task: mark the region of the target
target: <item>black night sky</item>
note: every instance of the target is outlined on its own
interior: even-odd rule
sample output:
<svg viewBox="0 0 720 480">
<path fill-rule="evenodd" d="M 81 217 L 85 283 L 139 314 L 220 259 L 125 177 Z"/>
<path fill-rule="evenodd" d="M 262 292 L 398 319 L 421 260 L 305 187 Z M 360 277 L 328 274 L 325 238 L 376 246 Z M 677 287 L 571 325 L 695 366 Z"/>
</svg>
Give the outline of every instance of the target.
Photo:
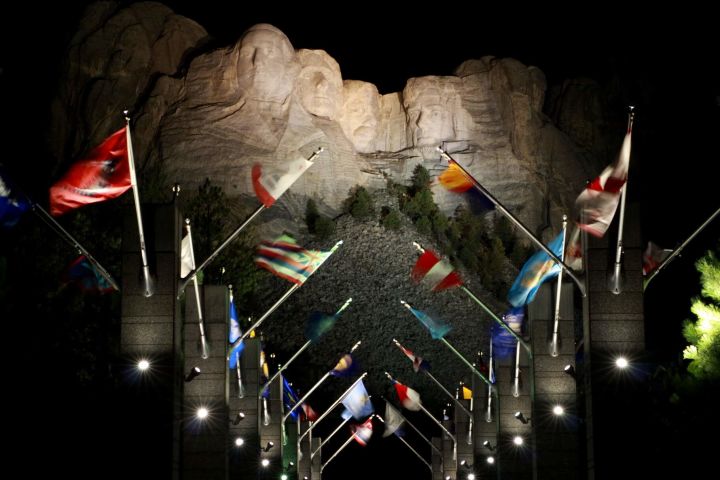
<svg viewBox="0 0 720 480">
<path fill-rule="evenodd" d="M 636 105 L 629 189 L 630 200 L 641 202 L 643 237 L 667 248 L 675 247 L 718 208 L 717 179 L 720 172 L 720 79 L 717 26 L 708 24 L 717 17 L 701 11 L 691 13 L 654 11 L 632 12 L 602 4 L 594 10 L 581 11 L 546 5 L 551 11 L 496 10 L 486 5 L 458 8 L 445 1 L 421 7 L 416 4 L 389 7 L 362 2 L 285 6 L 271 2 L 165 1 L 168 6 L 203 25 L 219 46 L 234 42 L 252 24 L 268 22 L 283 30 L 296 48 L 324 49 L 339 62 L 344 79 L 358 79 L 375 83 L 382 94 L 401 90 L 409 77 L 427 75 L 449 75 L 464 60 L 489 55 L 514 58 L 545 71 L 549 87 L 569 77 L 590 77 L 616 93 L 613 97 L 617 118 L 625 118 L 627 105 Z M 2 106 L 4 151 L 0 159 L 28 193 L 44 200 L 57 160 L 50 158 L 44 146 L 50 117 L 49 103 L 56 91 L 64 50 L 76 27 L 86 2 L 3 7 L 0 49 L 0 101 Z M 12 417 L 13 404 L 23 403 L 20 426 L 10 431 L 17 436 L 15 465 L 22 470 L 37 469 L 31 462 L 40 462 L 39 471 L 90 477 L 100 463 L 112 470 L 114 463 L 133 462 L 128 439 L 110 440 L 106 451 L 102 419 L 115 414 L 92 401 L 105 399 L 104 394 L 66 391 L 50 379 L 54 371 L 63 368 L 63 358 L 36 358 L 29 369 L 6 357 L 27 378 L 5 389 L 6 414 Z M 645 296 L 646 326 L 649 356 L 659 363 L 676 363 L 684 345 L 681 322 L 689 316 L 690 298 L 700 292 L 694 262 L 720 239 L 720 219 L 716 219 L 652 285 Z M 13 351 L 30 350 L 42 357 L 44 339 L 39 331 L 35 338 L 4 339 Z M 28 318 L 2 321 L 42 323 L 28 304 Z M 67 409 L 77 397 L 85 409 Z M 667 438 L 658 441 L 666 444 L 679 439 Z M 618 435 L 633 435 L 619 427 Z"/>
</svg>

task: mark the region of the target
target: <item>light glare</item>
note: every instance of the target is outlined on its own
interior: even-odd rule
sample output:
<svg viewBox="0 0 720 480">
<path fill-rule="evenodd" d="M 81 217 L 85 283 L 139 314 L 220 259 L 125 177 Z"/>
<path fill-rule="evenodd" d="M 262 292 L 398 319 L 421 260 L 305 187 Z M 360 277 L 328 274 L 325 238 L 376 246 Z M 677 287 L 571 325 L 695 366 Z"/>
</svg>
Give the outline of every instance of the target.
<svg viewBox="0 0 720 480">
<path fill-rule="evenodd" d="M 622 369 L 626 368 L 629 364 L 628 360 L 624 357 L 618 357 L 615 362 L 617 367 Z"/>
<path fill-rule="evenodd" d="M 204 419 L 208 417 L 209 413 L 208 409 L 205 407 L 200 407 L 199 409 L 198 407 L 196 414 L 199 419 Z"/>
<path fill-rule="evenodd" d="M 560 416 L 564 414 L 564 408 L 560 405 L 555 405 L 553 408 L 553 412 L 556 416 Z"/>
<path fill-rule="evenodd" d="M 519 446 L 523 445 L 524 441 L 522 437 L 520 436 L 515 436 L 513 439 L 513 443 L 518 446 Z"/>
<path fill-rule="evenodd" d="M 142 359 L 138 362 L 137 367 L 140 371 L 145 371 L 149 369 L 150 365 L 149 361 L 146 359 Z"/>
</svg>

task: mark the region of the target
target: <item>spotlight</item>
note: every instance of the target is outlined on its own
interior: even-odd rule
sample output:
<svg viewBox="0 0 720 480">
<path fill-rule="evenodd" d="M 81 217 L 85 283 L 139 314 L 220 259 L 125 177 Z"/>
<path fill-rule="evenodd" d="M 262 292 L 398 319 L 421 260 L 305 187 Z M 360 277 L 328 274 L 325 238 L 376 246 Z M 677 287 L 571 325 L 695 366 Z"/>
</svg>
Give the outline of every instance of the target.
<svg viewBox="0 0 720 480">
<path fill-rule="evenodd" d="M 618 368 L 623 369 L 629 366 L 629 362 L 626 358 L 621 356 L 622 357 L 618 357 L 615 361 L 615 364 Z"/>
<path fill-rule="evenodd" d="M 475 478 L 476 478 L 474 473 L 470 473 L 467 475 L 467 479 L 470 480 L 475 480 Z"/>
<path fill-rule="evenodd" d="M 451 478 L 449 475 L 445 477 L 445 480 L 451 480 Z"/>
<path fill-rule="evenodd" d="M 288 467 L 294 467 L 295 465 L 296 464 L 292 461 L 290 461 L 288 465 L 290 466 Z"/>
<path fill-rule="evenodd" d="M 240 412 L 236 415 L 235 419 L 233 419 L 231 423 L 234 425 L 238 425 L 245 417 L 245 416 L 244 412 Z"/>
<path fill-rule="evenodd" d="M 261 460 L 261 465 L 264 467 L 268 467 L 270 463 L 270 460 L 265 458 Z"/>
<path fill-rule="evenodd" d="M 270 441 L 268 441 L 266 445 L 262 450 L 265 452 L 269 452 L 274 446 L 274 442 Z"/>
<path fill-rule="evenodd" d="M 552 410 L 555 415 L 558 416 L 562 416 L 564 413 L 564 408 L 560 405 L 555 405 Z"/>
<path fill-rule="evenodd" d="M 522 446 L 524 442 L 523 437 L 522 437 L 518 435 L 518 436 L 513 437 L 513 443 L 517 446 Z"/>
<path fill-rule="evenodd" d="M 495 451 L 495 447 L 492 445 L 491 444 L 489 440 L 487 440 L 483 442 L 483 446 L 489 450 L 490 452 Z"/>
<path fill-rule="evenodd" d="M 530 419 L 524 416 L 522 412 L 518 411 L 516 413 L 515 411 L 514 417 L 524 424 L 528 424 L 530 421 Z"/>
<path fill-rule="evenodd" d="M 576 371 L 573 365 L 569 364 L 564 367 L 564 372 L 577 380 Z"/>
<path fill-rule="evenodd" d="M 207 418 L 209 414 L 209 410 L 205 407 L 201 407 L 197 409 L 196 414 L 197 418 L 201 420 L 203 420 Z"/>
<path fill-rule="evenodd" d="M 468 464 L 467 460 L 461 460 L 459 464 L 467 470 L 470 471 L 472 470 L 472 467 Z M 470 474 L 472 474 L 471 472 Z"/>
<path fill-rule="evenodd" d="M 241 437 L 236 437 L 234 441 L 234 444 L 238 447 L 243 446 L 244 444 L 244 439 Z"/>
<path fill-rule="evenodd" d="M 288 480 L 288 475 L 286 474 L 282 474 L 280 478 L 282 480 Z"/>
<path fill-rule="evenodd" d="M 199 375 L 201 374 L 201 371 L 199 367 L 195 366 L 194 366 L 191 370 L 185 377 L 185 382 L 190 382 Z"/>
<path fill-rule="evenodd" d="M 494 456 L 489 456 L 486 458 L 486 462 L 490 465 L 493 465 L 495 463 L 495 459 Z"/>
<path fill-rule="evenodd" d="M 150 368 L 150 362 L 146 359 L 140 359 L 137 364 L 137 367 L 142 373 Z"/>
</svg>

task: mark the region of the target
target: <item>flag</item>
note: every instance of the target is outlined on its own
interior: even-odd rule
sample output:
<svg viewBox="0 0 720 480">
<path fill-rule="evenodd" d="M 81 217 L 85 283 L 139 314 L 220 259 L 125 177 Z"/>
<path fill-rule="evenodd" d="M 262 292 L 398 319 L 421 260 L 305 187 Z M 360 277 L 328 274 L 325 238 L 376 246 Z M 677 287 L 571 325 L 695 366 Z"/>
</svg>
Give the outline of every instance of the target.
<svg viewBox="0 0 720 480">
<path fill-rule="evenodd" d="M 418 392 L 395 380 L 394 381 L 394 385 L 399 399 L 404 408 L 413 411 L 419 411 L 421 408 L 421 400 Z"/>
<path fill-rule="evenodd" d="M 337 363 L 335 367 L 330 372 L 332 376 L 339 377 L 349 377 L 357 370 L 357 366 L 351 354 L 345 354 Z"/>
<path fill-rule="evenodd" d="M 260 367 L 261 373 L 260 384 L 263 385 L 268 381 L 270 376 L 269 373 L 269 369 L 268 364 L 266 360 L 266 355 L 263 348 L 261 349 L 260 356 Z M 269 398 L 270 394 L 269 388 L 262 388 L 262 397 Z"/>
<path fill-rule="evenodd" d="M 630 126 L 627 131 L 618 157 L 614 163 L 605 168 L 599 176 L 589 183 L 583 192 L 577 197 L 576 204 L 581 213 L 580 221 L 578 227 L 597 237 L 602 237 L 608 228 L 615 214 L 623 188 L 627 180 L 630 158 L 632 130 Z"/>
<path fill-rule="evenodd" d="M 418 259 L 411 274 L 411 278 L 417 283 L 421 282 L 430 287 L 432 291 L 438 291 L 461 285 L 462 281 L 458 273 L 454 271 L 452 265 L 448 262 L 439 258 L 435 253 L 429 250 L 426 250 Z"/>
<path fill-rule="evenodd" d="M 643 275 L 646 276 L 653 272 L 656 269 L 669 257 L 673 250 L 660 248 L 652 242 L 649 241 L 646 249 L 643 255 Z"/>
<path fill-rule="evenodd" d="M 522 268 L 510 289 L 507 298 L 510 304 L 514 307 L 519 307 L 529 304 L 534 298 L 540 286 L 543 282 L 556 276 L 560 271 L 561 267 L 546 253 L 542 249 L 531 256 Z M 563 245 L 563 231 L 558 236 L 549 243 L 548 247 L 553 253 L 559 257 L 562 255 Z"/>
<path fill-rule="evenodd" d="M 413 369 L 416 373 L 421 370 L 429 370 L 430 366 L 428 362 L 421 357 L 416 355 L 411 351 L 398 343 L 398 345 L 401 350 L 411 361 L 413 365 Z"/>
<path fill-rule="evenodd" d="M 299 398 L 285 377 L 283 377 L 283 403 L 288 412 L 296 405 Z M 299 412 L 296 408 L 290 415 L 290 417 L 293 421 L 297 420 Z"/>
<path fill-rule="evenodd" d="M 305 421 L 315 421 L 317 420 L 319 416 L 318 415 L 310 405 L 306 403 L 302 403 L 301 407 L 303 411 Z"/>
<path fill-rule="evenodd" d="M 396 409 L 388 402 L 386 402 L 385 419 L 385 430 L 382 437 L 387 437 L 394 433 L 401 434 L 400 428 L 405 420 L 401 413 Z"/>
<path fill-rule="evenodd" d="M 373 432 L 372 417 L 370 417 L 360 425 L 352 425 L 351 430 L 353 433 L 354 438 L 361 446 L 366 446 L 369 441 L 371 437 Z"/>
<path fill-rule="evenodd" d="M 503 359 L 511 357 L 515 352 L 517 342 L 516 338 L 512 335 L 503 327 L 497 323 L 493 323 L 491 330 L 493 357 Z M 521 335 L 523 323 L 525 318 L 524 307 L 518 307 L 509 309 L 503 316 L 503 320 L 516 334 Z"/>
<path fill-rule="evenodd" d="M 84 205 L 95 203 L 118 197 L 131 187 L 126 131 L 125 126 L 105 140 L 97 147 L 89 153 L 87 157 L 74 163 L 62 178 L 50 188 L 50 214 L 57 216 Z"/>
<path fill-rule="evenodd" d="M 9 228 L 17 224 L 22 214 L 30 208 L 30 203 L 27 199 L 20 195 L 11 187 L 10 182 L 6 179 L 2 170 L 0 170 L 0 227 L 5 228 Z"/>
<path fill-rule="evenodd" d="M 180 271 L 180 277 L 183 278 L 187 277 L 191 271 L 195 269 L 194 255 L 192 249 L 192 245 L 189 232 L 183 238 L 181 242 Z"/>
<path fill-rule="evenodd" d="M 451 326 L 441 321 L 435 320 L 423 312 L 412 308 L 410 310 L 423 324 L 430 332 L 433 339 L 438 339 L 442 338 L 451 330 Z"/>
<path fill-rule="evenodd" d="M 295 240 L 291 236 L 283 235 L 273 242 L 264 242 L 258 247 L 255 261 L 257 265 L 268 270 L 274 274 L 291 282 L 298 284 L 303 284 L 325 260 L 331 255 L 332 251 L 318 251 L 306 250 L 298 246 Z"/>
<path fill-rule="evenodd" d="M 242 335 L 242 333 L 238 319 L 238 316 L 234 301 L 233 295 L 231 293 L 229 303 L 229 334 L 228 339 L 230 344 L 234 344 Z M 229 368 L 233 369 L 237 368 L 239 359 L 244 349 L 244 340 L 236 346 L 230 354 L 229 363 Z"/>
<path fill-rule="evenodd" d="M 472 179 L 465 174 L 465 173 L 454 161 L 450 161 L 446 170 L 438 176 L 438 180 L 441 185 L 452 192 L 459 193 L 465 192 L 474 186 Z"/>
<path fill-rule="evenodd" d="M 115 290 L 105 277 L 100 274 L 95 266 L 87 259 L 85 255 L 80 255 L 69 265 L 64 274 L 65 283 L 74 283 L 82 292 L 103 294 Z"/>
<path fill-rule="evenodd" d="M 583 254 L 582 249 L 582 245 L 580 233 L 581 231 L 577 224 L 573 229 L 571 234 L 566 242 L 564 261 L 566 265 L 574 270 L 582 270 L 582 258 Z"/>
<path fill-rule="evenodd" d="M 373 413 L 374 409 L 362 380 L 360 380 L 346 396 L 342 399 L 342 403 L 355 419 L 359 420 Z"/>
<path fill-rule="evenodd" d="M 472 390 L 463 385 L 462 388 L 462 396 L 464 400 L 468 400 L 472 399 L 472 394 L 473 394 Z"/>
<path fill-rule="evenodd" d="M 302 157 L 301 157 L 287 163 L 277 170 L 265 169 L 259 164 L 255 164 L 252 169 L 252 181 L 254 190 L 256 195 L 266 208 L 269 208 L 313 163 Z"/>
<path fill-rule="evenodd" d="M 335 314 L 329 315 L 318 312 L 313 312 L 307 322 L 305 330 L 305 335 L 307 339 L 313 342 L 317 342 L 321 336 L 328 332 L 333 326 L 340 316 Z"/>
</svg>

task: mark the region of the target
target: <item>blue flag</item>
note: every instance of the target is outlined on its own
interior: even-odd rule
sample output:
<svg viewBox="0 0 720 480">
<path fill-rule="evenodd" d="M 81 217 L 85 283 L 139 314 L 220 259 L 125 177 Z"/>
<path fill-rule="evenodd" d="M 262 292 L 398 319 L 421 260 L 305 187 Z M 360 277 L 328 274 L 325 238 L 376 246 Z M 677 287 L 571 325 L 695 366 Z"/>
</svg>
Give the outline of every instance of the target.
<svg viewBox="0 0 720 480">
<path fill-rule="evenodd" d="M 360 380 L 350 392 L 343 398 L 342 403 L 345 407 L 352 415 L 357 420 L 361 420 L 374 412 L 374 408 L 371 402 L 368 394 L 362 380 Z"/>
<path fill-rule="evenodd" d="M 82 291 L 88 293 L 96 293 L 103 294 L 113 291 L 114 289 L 107 279 L 100 274 L 95 267 L 84 255 L 80 255 L 77 259 L 73 261 L 67 269 L 64 275 L 66 283 L 73 283 Z"/>
<path fill-rule="evenodd" d="M 0 169 L 0 227 L 5 228 L 9 228 L 15 225 L 19 220 L 23 213 L 30 208 L 30 202 L 25 198 L 20 195 L 12 188 L 3 171 Z"/>
<path fill-rule="evenodd" d="M 289 383 L 286 378 L 283 377 L 283 402 L 287 411 L 290 411 L 297 403 L 299 399 L 298 395 L 294 391 Z M 294 422 L 297 418 L 300 410 L 296 409 L 291 413 L 290 417 Z"/>
<path fill-rule="evenodd" d="M 421 311 L 411 308 L 411 312 L 417 317 L 430 332 L 433 339 L 441 339 L 451 330 L 451 326 L 439 320 L 435 320 L 428 315 Z"/>
<path fill-rule="evenodd" d="M 231 293 L 229 303 L 229 334 L 228 338 L 231 345 L 232 344 L 243 335 L 239 324 L 237 311 L 234 302 L 233 296 Z M 229 360 L 229 368 L 233 369 L 237 368 L 238 361 L 244 349 L 244 342 L 240 342 L 231 352 Z"/>
<path fill-rule="evenodd" d="M 505 359 L 511 357 L 515 352 L 517 341 L 507 330 L 497 323 L 493 323 L 491 329 L 493 354 L 493 358 Z M 503 316 L 503 320 L 516 334 L 521 335 L 523 323 L 525 318 L 524 307 L 519 307 L 508 310 Z"/>
<path fill-rule="evenodd" d="M 519 307 L 529 304 L 534 298 L 541 284 L 546 281 L 557 276 L 561 268 L 548 254 L 541 250 L 531 256 L 529 260 L 525 263 L 515 281 L 509 291 L 507 299 L 513 307 Z M 563 248 L 563 231 L 548 244 L 548 249 L 560 258 Z"/>
</svg>

